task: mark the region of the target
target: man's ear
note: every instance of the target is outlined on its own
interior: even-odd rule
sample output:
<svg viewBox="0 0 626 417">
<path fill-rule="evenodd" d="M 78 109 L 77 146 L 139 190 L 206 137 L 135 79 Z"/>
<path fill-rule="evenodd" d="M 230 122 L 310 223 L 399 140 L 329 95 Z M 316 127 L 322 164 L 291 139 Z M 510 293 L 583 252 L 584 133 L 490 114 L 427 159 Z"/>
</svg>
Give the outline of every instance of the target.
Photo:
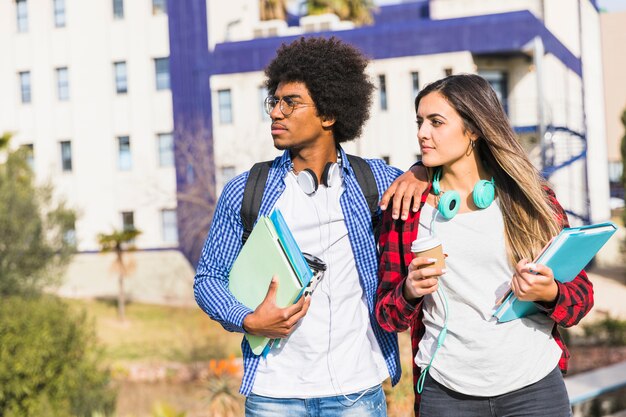
<svg viewBox="0 0 626 417">
<path fill-rule="evenodd" d="M 336 119 L 333 117 L 327 116 L 323 116 L 321 117 L 322 123 L 322 127 L 327 128 L 328 128 L 332 127 L 335 123 Z"/>
</svg>

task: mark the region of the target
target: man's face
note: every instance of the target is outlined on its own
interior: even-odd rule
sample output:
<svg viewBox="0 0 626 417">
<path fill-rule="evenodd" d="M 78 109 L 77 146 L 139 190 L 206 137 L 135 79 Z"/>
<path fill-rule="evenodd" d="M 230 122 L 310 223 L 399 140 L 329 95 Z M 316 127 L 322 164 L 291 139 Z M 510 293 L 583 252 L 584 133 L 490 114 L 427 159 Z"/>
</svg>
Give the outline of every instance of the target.
<svg viewBox="0 0 626 417">
<path fill-rule="evenodd" d="M 287 97 L 294 105 L 293 110 L 284 102 L 278 102 L 269 114 L 272 120 L 271 131 L 275 147 L 280 150 L 291 149 L 301 149 L 315 145 L 320 137 L 328 134 L 326 123 L 317 114 L 317 110 L 305 84 L 301 82 L 280 82 L 274 95 L 277 101 Z M 281 104 L 286 113 L 292 112 L 286 116 L 280 110 Z"/>
</svg>

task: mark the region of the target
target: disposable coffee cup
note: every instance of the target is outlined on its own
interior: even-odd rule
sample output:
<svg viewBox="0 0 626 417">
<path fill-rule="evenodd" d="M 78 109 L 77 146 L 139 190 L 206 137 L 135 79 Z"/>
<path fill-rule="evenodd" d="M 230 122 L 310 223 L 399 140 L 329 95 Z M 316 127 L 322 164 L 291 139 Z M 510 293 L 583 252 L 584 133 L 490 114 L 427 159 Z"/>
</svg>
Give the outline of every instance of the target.
<svg viewBox="0 0 626 417">
<path fill-rule="evenodd" d="M 411 246 L 411 250 L 415 257 L 420 257 L 438 259 L 434 264 L 429 264 L 421 266 L 419 269 L 429 267 L 445 268 L 445 264 L 441 241 L 436 237 L 431 235 L 419 237 L 413 241 Z"/>
</svg>

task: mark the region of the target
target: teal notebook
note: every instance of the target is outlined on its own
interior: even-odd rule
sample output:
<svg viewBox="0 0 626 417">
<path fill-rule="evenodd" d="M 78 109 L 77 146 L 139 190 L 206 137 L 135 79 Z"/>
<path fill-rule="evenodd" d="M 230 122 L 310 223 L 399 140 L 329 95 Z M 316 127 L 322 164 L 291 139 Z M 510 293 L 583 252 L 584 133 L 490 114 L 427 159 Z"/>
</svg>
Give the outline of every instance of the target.
<svg viewBox="0 0 626 417">
<path fill-rule="evenodd" d="M 608 222 L 592 225 L 563 229 L 546 247 L 534 262 L 545 265 L 551 268 L 556 280 L 563 283 L 570 282 L 582 271 L 595 255 L 616 231 L 617 227 L 612 223 Z M 513 293 L 509 292 L 505 299 L 493 314 L 500 322 L 505 322 L 537 313 L 539 309 L 534 302 L 518 300 Z"/>
<path fill-rule="evenodd" d="M 294 303 L 306 286 L 303 282 L 308 283 L 312 274 L 309 267 L 300 276 L 296 268 L 290 259 L 304 258 L 291 233 L 285 223 L 280 226 L 280 232 L 286 239 L 291 241 L 288 251 L 282 244 L 274 222 L 267 215 L 259 218 L 256 224 L 229 272 L 229 288 L 231 292 L 241 303 L 254 310 L 264 300 L 273 275 L 278 275 L 279 283 L 276 296 L 276 303 L 278 307 L 284 308 Z M 260 355 L 271 339 L 264 337 L 245 334 L 253 353 Z"/>
</svg>

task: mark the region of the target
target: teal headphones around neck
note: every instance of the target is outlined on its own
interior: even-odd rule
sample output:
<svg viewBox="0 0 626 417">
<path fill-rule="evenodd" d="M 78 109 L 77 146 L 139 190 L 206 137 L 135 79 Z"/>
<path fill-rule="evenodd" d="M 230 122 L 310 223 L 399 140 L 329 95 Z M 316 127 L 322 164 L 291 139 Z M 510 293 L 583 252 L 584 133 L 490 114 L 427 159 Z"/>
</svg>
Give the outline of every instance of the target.
<svg viewBox="0 0 626 417">
<path fill-rule="evenodd" d="M 472 194 L 474 203 L 479 209 L 483 209 L 489 207 L 494 200 L 495 196 L 495 183 L 493 178 L 490 180 L 479 180 L 474 186 Z M 460 195 L 458 191 L 452 190 L 443 193 L 439 201 L 437 208 L 443 217 L 448 220 L 453 218 L 457 213 L 460 207 Z M 437 168 L 434 174 L 432 185 L 434 194 L 438 196 L 441 194 L 440 181 L 442 173 L 442 168 Z"/>
</svg>

